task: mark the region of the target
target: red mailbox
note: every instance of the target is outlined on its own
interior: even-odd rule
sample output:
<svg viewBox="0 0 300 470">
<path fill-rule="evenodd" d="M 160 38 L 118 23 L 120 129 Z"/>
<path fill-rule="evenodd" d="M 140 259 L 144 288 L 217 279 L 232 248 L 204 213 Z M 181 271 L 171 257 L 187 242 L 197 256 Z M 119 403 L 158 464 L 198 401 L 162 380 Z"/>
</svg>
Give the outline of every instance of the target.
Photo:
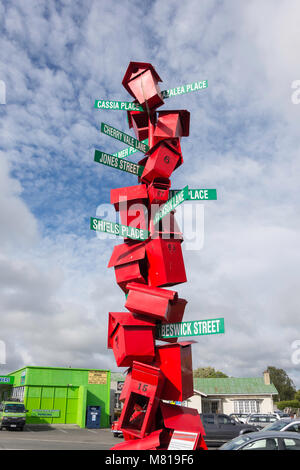
<svg viewBox="0 0 300 470">
<path fill-rule="evenodd" d="M 169 197 L 169 191 L 171 184 L 170 180 L 166 178 L 157 178 L 151 182 L 147 189 L 148 189 L 148 193 L 149 201 L 150 204 L 161 204 L 167 202 L 167 201 Z"/>
<path fill-rule="evenodd" d="M 161 395 L 161 399 L 179 401 L 183 401 L 193 395 L 193 375 L 192 362 L 191 345 L 194 341 L 188 342 L 180 342 L 156 347 L 156 355 L 154 365 L 159 368 L 165 377 L 165 383 Z"/>
<path fill-rule="evenodd" d="M 142 438 L 147 434 L 151 433 L 154 429 L 155 414 L 158 406 L 161 392 L 164 382 L 164 377 L 159 368 L 138 362 L 134 361 L 132 366 L 131 379 L 129 385 L 127 394 L 118 424 L 119 428 L 123 431 L 127 432 L 136 437 Z"/>
<path fill-rule="evenodd" d="M 164 104 L 158 82 L 162 81 L 152 65 L 150 63 L 136 62 L 130 62 L 123 79 L 122 84 L 131 95 L 142 105 L 147 105 L 151 110 Z"/>
<path fill-rule="evenodd" d="M 153 204 L 151 207 L 151 211 L 149 223 L 149 229 L 151 239 L 160 238 L 167 240 L 171 239 L 175 239 L 183 241 L 183 235 L 178 224 L 176 220 L 175 215 L 176 210 L 172 211 L 161 219 L 158 224 L 154 224 L 153 220 L 156 212 L 161 209 L 157 204 L 156 208 Z"/>
<path fill-rule="evenodd" d="M 139 360 L 148 363 L 152 361 L 155 353 L 154 349 L 155 345 L 155 321 L 148 319 L 141 319 L 141 318 L 126 312 L 115 312 L 109 313 L 108 336 L 108 348 L 112 348 L 118 367 L 127 367 L 132 365 L 133 360 Z"/>
<path fill-rule="evenodd" d="M 158 117 L 154 132 L 154 138 L 165 139 L 176 137 L 180 138 L 183 136 L 189 136 L 190 113 L 186 110 L 173 110 L 171 111 L 162 111 L 158 112 Z"/>
<path fill-rule="evenodd" d="M 195 441 L 194 440 L 193 451 L 200 448 L 207 449 L 203 437 L 205 435 L 205 431 L 201 421 L 200 416 L 197 409 L 165 403 L 161 401 L 160 404 L 160 411 L 162 415 L 164 426 L 169 430 L 186 432 L 198 434 Z"/>
<path fill-rule="evenodd" d="M 146 185 L 143 184 L 134 186 L 119 188 L 111 190 L 111 203 L 114 204 L 116 211 L 120 212 L 121 223 L 124 225 L 131 226 L 141 229 L 148 230 L 148 219 L 147 208 L 148 194 Z"/>
<path fill-rule="evenodd" d="M 109 262 L 108 267 L 114 267 L 116 280 L 121 289 L 125 292 L 127 292 L 126 285 L 129 282 L 147 283 L 146 251 L 144 243 L 131 242 L 127 242 L 120 245 L 116 245 L 113 250 L 113 252 Z"/>
<path fill-rule="evenodd" d="M 145 244 L 148 263 L 148 282 L 149 286 L 157 287 L 170 286 L 177 284 L 186 282 L 187 281 L 183 257 L 182 254 L 181 244 L 182 240 L 175 238 L 173 239 L 155 238 L 150 240 Z"/>
<path fill-rule="evenodd" d="M 161 442 L 162 436 L 166 433 L 162 428 L 158 430 L 154 431 L 147 436 L 141 439 L 136 439 L 126 440 L 114 446 L 109 450 L 124 450 L 128 451 L 129 450 L 157 450 L 161 446 Z"/>
<path fill-rule="evenodd" d="M 144 170 L 141 176 L 141 181 L 149 183 L 153 181 L 156 178 L 169 178 L 175 169 L 183 163 L 182 155 L 176 148 L 176 146 L 172 145 L 172 139 L 166 139 L 162 140 L 151 147 L 147 154 L 148 157 L 146 161 L 144 159 L 140 162 L 141 166 L 145 161 Z"/>
<path fill-rule="evenodd" d="M 133 128 L 135 134 L 137 139 L 141 141 L 147 139 L 148 137 L 149 125 L 147 112 L 133 111 L 127 111 L 129 128 Z"/>
<path fill-rule="evenodd" d="M 182 318 L 187 301 L 183 299 L 178 299 L 178 295 L 177 292 L 135 283 L 127 283 L 128 294 L 125 305 L 126 308 L 133 313 L 141 315 L 145 315 L 161 321 L 173 322 L 182 321 L 178 318 Z"/>
</svg>

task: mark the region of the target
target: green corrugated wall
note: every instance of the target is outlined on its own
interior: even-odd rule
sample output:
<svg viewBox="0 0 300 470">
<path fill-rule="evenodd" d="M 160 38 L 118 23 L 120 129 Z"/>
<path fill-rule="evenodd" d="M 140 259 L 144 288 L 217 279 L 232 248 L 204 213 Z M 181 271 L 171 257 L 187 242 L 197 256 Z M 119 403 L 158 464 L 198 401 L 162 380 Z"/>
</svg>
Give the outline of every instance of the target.
<svg viewBox="0 0 300 470">
<path fill-rule="evenodd" d="M 101 405 L 101 416 L 100 427 L 110 427 L 110 371 L 102 371 L 107 374 L 106 384 L 88 384 L 89 369 L 74 369 L 28 367 L 10 374 L 15 376 L 15 381 L 14 386 L 25 386 L 24 401 L 25 406 L 29 411 L 27 415 L 27 423 L 46 423 L 53 424 L 57 423 L 72 424 L 76 424 L 85 428 L 86 412 L 87 405 Z M 37 417 L 31 416 L 32 409 L 60 410 L 60 417 Z M 22 375 L 24 377 L 25 372 L 25 379 L 21 380 Z"/>
</svg>

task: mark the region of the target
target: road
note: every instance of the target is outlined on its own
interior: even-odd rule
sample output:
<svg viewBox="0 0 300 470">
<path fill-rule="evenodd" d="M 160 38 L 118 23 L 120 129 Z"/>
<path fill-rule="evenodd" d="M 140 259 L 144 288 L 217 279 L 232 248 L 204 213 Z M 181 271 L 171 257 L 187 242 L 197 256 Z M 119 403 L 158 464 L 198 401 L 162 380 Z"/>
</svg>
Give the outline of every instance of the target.
<svg viewBox="0 0 300 470">
<path fill-rule="evenodd" d="M 0 450 L 108 450 L 117 443 L 122 439 L 115 439 L 109 429 L 84 429 L 74 426 L 58 426 L 54 427 L 38 425 L 27 425 L 23 432 L 12 430 L 4 430 L 0 431 Z"/>
</svg>

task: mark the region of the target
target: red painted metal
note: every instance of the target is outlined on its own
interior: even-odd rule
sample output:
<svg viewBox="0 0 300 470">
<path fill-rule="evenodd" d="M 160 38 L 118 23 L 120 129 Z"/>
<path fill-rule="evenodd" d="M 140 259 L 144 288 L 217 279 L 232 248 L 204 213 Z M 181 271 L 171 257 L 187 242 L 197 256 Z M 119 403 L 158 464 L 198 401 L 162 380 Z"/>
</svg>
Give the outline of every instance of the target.
<svg viewBox="0 0 300 470">
<path fill-rule="evenodd" d="M 201 419 L 197 409 L 181 406 L 169 404 L 164 402 L 160 402 L 160 410 L 162 414 L 165 428 L 181 431 L 187 431 L 199 433 L 202 435 L 205 435 L 205 431 L 201 421 Z"/>
<path fill-rule="evenodd" d="M 147 189 L 148 191 L 149 203 L 152 204 L 161 204 L 167 202 L 167 201 L 169 197 L 169 191 L 171 184 L 170 180 L 167 178 L 157 178 L 151 182 Z"/>
<path fill-rule="evenodd" d="M 193 341 L 189 342 L 180 342 L 156 347 L 156 355 L 154 365 L 159 368 L 165 377 L 165 383 L 161 395 L 161 399 L 179 401 L 183 401 L 193 395 L 193 381 L 192 362 L 191 345 Z"/>
<path fill-rule="evenodd" d="M 120 443 L 111 448 L 110 450 L 155 450 L 159 448 L 161 444 L 161 434 L 166 431 L 162 429 L 154 431 L 144 438 L 128 440 Z"/>
<path fill-rule="evenodd" d="M 144 162 L 144 170 L 141 176 L 141 181 L 148 183 L 150 183 L 156 178 L 169 178 L 175 169 L 182 164 L 183 161 L 181 153 L 177 151 L 176 146 L 172 144 L 172 139 L 166 139 L 160 141 L 153 146 L 147 153 L 148 158 L 139 163 L 141 166 Z"/>
<path fill-rule="evenodd" d="M 149 109 L 154 109 L 164 104 L 158 82 L 162 81 L 152 65 L 150 63 L 134 62 L 130 62 L 122 82 L 123 85 L 130 94 L 142 105 L 148 106 Z"/>
<path fill-rule="evenodd" d="M 112 348 L 113 350 L 116 362 L 119 367 L 126 367 L 131 366 L 134 360 L 139 360 L 149 364 L 153 360 L 155 353 L 155 322 L 150 319 L 141 319 L 141 318 L 126 312 L 112 312 L 109 314 L 108 333 L 108 348 Z"/>
<path fill-rule="evenodd" d="M 111 203 L 114 204 L 115 209 L 120 212 L 121 223 L 124 225 L 130 226 L 141 229 L 148 230 L 148 212 L 147 208 L 148 196 L 146 185 L 143 184 L 134 186 L 111 189 Z"/>
<path fill-rule="evenodd" d="M 144 140 L 148 138 L 149 127 L 148 126 L 148 116 L 147 112 L 133 111 L 129 111 L 127 112 L 128 116 L 128 120 L 129 128 L 133 128 L 135 135 L 138 140 Z"/>
<path fill-rule="evenodd" d="M 166 322 L 177 322 L 179 318 L 182 319 L 187 301 L 183 299 L 178 299 L 178 295 L 177 292 L 164 289 L 157 288 L 135 283 L 127 283 L 128 294 L 125 305 L 126 308 L 133 313 L 146 316 Z"/>
<path fill-rule="evenodd" d="M 132 366 L 131 377 L 126 398 L 124 404 L 119 421 L 119 428 L 123 431 L 127 432 L 136 437 L 141 438 L 155 430 L 153 428 L 155 415 L 159 402 L 161 390 L 164 382 L 164 377 L 159 368 L 138 362 L 134 361 Z"/>
<path fill-rule="evenodd" d="M 189 136 L 190 114 L 187 110 L 171 110 L 169 111 L 159 111 L 158 116 L 157 123 L 155 128 L 154 137 L 162 139 L 166 139 L 176 137 L 180 138 L 183 136 Z"/>
<path fill-rule="evenodd" d="M 127 292 L 126 285 L 129 282 L 147 283 L 147 277 L 146 252 L 145 243 L 127 242 L 120 245 L 115 246 L 109 262 L 108 267 L 114 267 L 116 279 L 118 284 L 124 292 Z"/>
<path fill-rule="evenodd" d="M 176 284 L 183 283 L 187 281 L 181 246 L 182 239 L 170 239 L 156 238 L 148 241 L 145 246 L 148 263 L 148 282 L 149 286 L 156 286 L 160 287 L 167 286 L 171 286 Z"/>
</svg>

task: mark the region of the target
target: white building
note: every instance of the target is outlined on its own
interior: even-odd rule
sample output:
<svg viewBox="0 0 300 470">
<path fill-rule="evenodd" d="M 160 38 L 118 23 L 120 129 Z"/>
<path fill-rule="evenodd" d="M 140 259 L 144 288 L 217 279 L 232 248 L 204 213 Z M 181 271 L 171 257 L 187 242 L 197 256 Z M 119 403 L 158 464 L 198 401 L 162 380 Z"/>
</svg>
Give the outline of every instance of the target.
<svg viewBox="0 0 300 470">
<path fill-rule="evenodd" d="M 273 397 L 279 393 L 273 384 L 270 383 L 270 377 L 268 372 L 264 372 L 264 376 L 260 378 L 194 378 L 194 396 L 187 400 L 188 406 L 192 408 L 196 408 L 200 413 L 222 413 L 226 414 L 237 413 L 272 413 L 274 408 L 273 405 Z"/>
</svg>

